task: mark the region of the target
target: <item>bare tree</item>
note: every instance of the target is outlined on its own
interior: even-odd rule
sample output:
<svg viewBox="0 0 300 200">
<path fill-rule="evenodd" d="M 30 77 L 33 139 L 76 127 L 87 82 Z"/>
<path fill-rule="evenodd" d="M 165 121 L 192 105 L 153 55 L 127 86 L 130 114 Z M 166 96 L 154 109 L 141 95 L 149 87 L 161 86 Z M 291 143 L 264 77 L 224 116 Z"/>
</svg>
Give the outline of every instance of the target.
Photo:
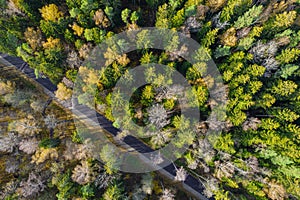
<svg viewBox="0 0 300 200">
<path fill-rule="evenodd" d="M 164 99 L 172 99 L 177 100 L 179 96 L 179 98 L 183 97 L 185 94 L 185 88 L 183 86 L 179 85 L 173 85 L 165 87 L 160 87 L 156 88 L 156 93 L 155 99 L 159 102 L 160 102 Z"/>
<path fill-rule="evenodd" d="M 41 128 L 38 122 L 39 122 L 38 120 L 31 115 L 29 115 L 25 118 L 24 118 L 14 121 L 9 124 L 9 128 L 14 131 L 17 131 L 20 135 L 29 136 L 33 136 L 41 131 Z"/>
<path fill-rule="evenodd" d="M 92 144 L 91 143 L 89 140 L 85 140 L 83 144 L 78 144 L 76 149 L 73 153 L 73 155 L 74 155 L 76 159 L 81 160 L 87 159 L 88 158 L 92 158 L 93 156 Z"/>
<path fill-rule="evenodd" d="M 92 171 L 90 167 L 88 162 L 86 161 L 81 161 L 81 164 L 77 165 L 72 172 L 72 179 L 75 183 L 76 182 L 81 185 L 84 185 L 93 181 L 94 179 L 94 175 L 93 177 Z"/>
<path fill-rule="evenodd" d="M 199 159 L 202 159 L 207 163 L 211 161 L 215 155 L 215 152 L 212 146 L 207 139 L 199 139 L 198 141 L 198 145 L 196 142 L 193 146 L 195 154 Z"/>
<path fill-rule="evenodd" d="M 89 54 L 92 49 L 92 44 L 88 43 L 86 44 L 85 44 L 80 48 L 79 52 L 79 56 L 84 59 L 88 57 Z"/>
<path fill-rule="evenodd" d="M 166 130 L 167 131 L 158 131 L 154 132 L 154 133 L 151 138 L 151 144 L 152 144 L 156 147 L 160 147 L 164 145 L 171 140 L 172 133 L 170 131 Z"/>
<path fill-rule="evenodd" d="M 265 73 L 264 74 L 265 77 L 269 77 L 273 74 L 271 73 L 275 71 L 279 68 L 279 64 L 277 60 L 273 57 L 269 57 L 265 59 L 264 60 L 262 63 L 262 64 L 266 69 Z"/>
<path fill-rule="evenodd" d="M 273 57 L 276 53 L 278 49 L 278 47 L 275 41 L 271 41 L 265 44 L 264 44 L 260 41 L 259 40 L 255 46 L 251 48 L 249 52 L 253 54 L 254 56 L 254 61 L 258 62 L 262 62 L 265 59 L 271 57 Z"/>
<path fill-rule="evenodd" d="M 282 200 L 286 199 L 287 195 L 286 191 L 283 185 L 282 185 L 278 183 L 274 180 L 273 180 L 269 182 L 268 183 L 268 187 L 263 190 L 267 193 L 267 194 L 270 199 L 275 200 Z"/>
<path fill-rule="evenodd" d="M 150 159 L 154 165 L 156 165 L 161 164 L 164 160 L 162 157 L 160 152 L 158 152 L 158 153 L 154 155 L 152 154 L 150 157 Z"/>
<path fill-rule="evenodd" d="M 72 68 L 78 68 L 80 65 L 82 61 L 80 59 L 77 52 L 76 51 L 72 51 L 68 54 L 67 59 L 67 61 L 66 61 L 68 65 Z"/>
<path fill-rule="evenodd" d="M 7 183 L 6 184 L 3 188 L 0 189 L 0 199 L 6 199 L 6 197 L 7 197 L 15 192 L 18 186 L 18 182 L 17 182 L 13 180 Z"/>
<path fill-rule="evenodd" d="M 9 173 L 15 173 L 19 168 L 19 164 L 20 164 L 18 160 L 14 157 L 9 157 L 6 161 L 6 166 L 5 171 Z"/>
<path fill-rule="evenodd" d="M 146 194 L 150 195 L 152 194 L 152 190 L 154 186 L 153 185 L 153 178 L 151 174 L 149 173 L 144 175 L 143 174 L 141 182 L 142 186 L 142 191 Z"/>
<path fill-rule="evenodd" d="M 39 142 L 38 142 L 36 138 L 31 138 L 29 139 L 23 139 L 19 144 L 19 150 L 20 150 L 28 154 L 33 154 L 37 150 Z"/>
<path fill-rule="evenodd" d="M 116 178 L 116 174 L 111 175 L 107 173 L 106 172 L 106 171 L 99 173 L 95 179 L 94 183 L 97 188 L 100 189 L 104 189 L 108 187 L 109 185 L 113 185 L 112 184 L 117 177 Z"/>
<path fill-rule="evenodd" d="M 14 92 L 15 88 L 15 84 L 14 83 L 10 81 L 6 81 L 6 82 L 1 80 L 0 78 L 0 94 L 1 96 L 6 94 Z"/>
<path fill-rule="evenodd" d="M 168 117 L 167 112 L 163 106 L 164 105 L 159 104 L 155 104 L 147 110 L 148 112 L 149 119 L 150 123 L 154 125 L 157 129 L 161 129 L 162 128 L 171 122 L 168 119 Z"/>
<path fill-rule="evenodd" d="M 224 163 L 220 163 L 220 161 L 215 161 L 215 165 L 216 167 L 215 172 L 215 176 L 219 179 L 220 179 L 221 181 L 222 177 L 226 177 L 228 178 L 232 177 L 235 169 L 234 165 L 230 162 L 229 161 Z"/>
<path fill-rule="evenodd" d="M 242 125 L 243 130 L 246 131 L 250 129 L 255 130 L 257 130 L 258 126 L 261 122 L 258 118 L 251 117 L 247 119 Z"/>
<path fill-rule="evenodd" d="M 224 29 L 227 25 L 231 24 L 227 22 L 228 21 L 222 22 L 221 22 L 220 18 L 221 12 L 218 13 L 212 18 L 213 26 L 219 29 Z"/>
<path fill-rule="evenodd" d="M 106 16 L 102 9 L 100 9 L 96 11 L 93 17 L 93 21 L 94 20 L 96 25 L 102 27 L 106 28 L 110 26 L 111 25 L 110 21 Z"/>
<path fill-rule="evenodd" d="M 214 192 L 219 190 L 218 182 L 217 179 L 216 179 L 212 177 L 208 179 L 204 184 L 205 190 L 203 192 L 206 197 L 211 198 L 214 194 Z"/>
<path fill-rule="evenodd" d="M 0 138 L 0 152 L 12 153 L 14 149 L 14 147 L 16 147 L 19 141 L 18 142 L 18 138 L 16 134 L 12 132 L 9 132 L 7 136 L 8 137 L 4 137 Z"/>
<path fill-rule="evenodd" d="M 25 16 L 25 15 L 18 7 L 15 3 L 16 2 L 12 0 L 8 0 L 7 3 L 7 9 L 5 11 L 8 15 L 12 16 L 17 15 Z"/>
<path fill-rule="evenodd" d="M 137 186 L 136 187 L 133 192 L 132 195 L 132 199 L 134 200 L 138 200 L 145 199 L 146 195 L 143 191 L 142 189 Z"/>
<path fill-rule="evenodd" d="M 57 125 L 57 120 L 55 116 L 53 115 L 48 115 L 44 118 L 44 122 L 47 128 L 50 129 L 54 129 Z"/>
<path fill-rule="evenodd" d="M 246 163 L 247 166 L 250 170 L 250 172 L 255 173 L 259 172 L 260 170 L 259 171 L 259 166 L 258 159 L 256 157 L 252 156 L 251 157 L 247 159 L 245 163 Z"/>
<path fill-rule="evenodd" d="M 45 183 L 45 179 L 44 181 L 41 176 L 32 172 L 31 172 L 28 177 L 27 181 L 22 181 L 20 184 L 19 192 L 22 197 L 28 198 L 36 196 L 39 192 L 43 191 L 46 187 Z"/>
<path fill-rule="evenodd" d="M 174 200 L 175 198 L 175 196 L 173 192 L 169 189 L 164 189 L 162 195 L 159 199 L 160 200 Z"/>
<path fill-rule="evenodd" d="M 178 181 L 182 181 L 182 182 L 186 180 L 184 179 L 186 179 L 188 175 L 185 169 L 181 166 L 179 169 L 176 169 L 176 173 L 175 180 Z"/>
<path fill-rule="evenodd" d="M 185 25 L 187 29 L 191 32 L 196 32 L 201 28 L 202 24 L 202 23 L 197 20 L 196 16 L 191 16 L 187 18 L 185 22 Z M 203 6 L 203 12 L 206 12 L 207 8 L 208 7 Z"/>
</svg>

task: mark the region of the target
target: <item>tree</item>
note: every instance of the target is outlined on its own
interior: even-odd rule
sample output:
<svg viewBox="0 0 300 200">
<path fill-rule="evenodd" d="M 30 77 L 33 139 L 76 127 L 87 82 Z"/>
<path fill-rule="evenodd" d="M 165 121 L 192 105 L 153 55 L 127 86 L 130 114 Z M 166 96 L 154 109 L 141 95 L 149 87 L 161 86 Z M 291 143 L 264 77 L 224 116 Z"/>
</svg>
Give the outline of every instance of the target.
<svg viewBox="0 0 300 200">
<path fill-rule="evenodd" d="M 40 132 L 42 130 L 38 120 L 33 116 L 31 115 L 29 115 L 24 118 L 20 119 L 10 123 L 9 125 L 9 129 L 16 131 L 21 135 L 26 136 L 34 136 Z"/>
<path fill-rule="evenodd" d="M 184 23 L 185 17 L 184 13 L 184 9 L 182 9 L 178 11 L 177 12 L 173 17 L 172 20 L 172 27 L 179 27 Z"/>
<path fill-rule="evenodd" d="M 18 108 L 23 106 L 29 103 L 31 98 L 33 95 L 32 91 L 28 90 L 25 90 L 15 89 L 12 94 L 11 92 L 7 94 L 4 96 L 4 100 L 13 107 Z"/>
<path fill-rule="evenodd" d="M 32 159 L 31 163 L 33 163 L 37 164 L 37 165 L 42 163 L 49 159 L 54 160 L 58 158 L 58 153 L 56 149 L 54 148 L 45 148 L 41 147 L 43 148 L 39 148 L 32 157 Z"/>
<path fill-rule="evenodd" d="M 144 193 L 150 195 L 152 194 L 153 184 L 153 178 L 151 174 L 149 173 L 148 173 L 142 176 L 141 185 L 142 183 L 142 189 Z"/>
<path fill-rule="evenodd" d="M 117 156 L 117 152 L 114 146 L 106 144 L 108 145 L 103 146 L 103 147 L 100 153 L 100 157 L 103 161 L 105 164 L 104 168 L 108 174 L 112 174 L 116 172 L 118 169 L 120 163 L 120 159 L 118 154 Z"/>
<path fill-rule="evenodd" d="M 258 6 L 257 7 L 256 5 L 251 8 L 242 16 L 241 16 L 235 21 L 234 26 L 236 29 L 240 29 L 244 27 L 250 26 L 259 16 L 262 13 L 263 7 L 262 5 Z"/>
<path fill-rule="evenodd" d="M 50 49 L 61 50 L 63 48 L 59 38 L 56 38 L 51 37 L 47 38 L 47 41 L 42 44 L 43 48 L 46 50 L 52 50 Z"/>
<path fill-rule="evenodd" d="M 152 36 L 153 37 L 148 30 L 144 30 L 140 31 L 137 35 L 137 39 L 136 44 L 138 49 L 147 49 L 152 47 L 153 45 L 152 38 L 153 40 Z"/>
<path fill-rule="evenodd" d="M 205 47 L 210 47 L 213 43 L 214 45 L 217 34 L 219 30 L 220 29 L 212 29 L 214 30 L 210 30 L 206 35 L 204 39 L 203 37 L 202 44 Z"/>
<path fill-rule="evenodd" d="M 52 21 L 54 22 L 58 21 L 59 18 L 63 17 L 63 13 L 60 11 L 59 10 L 58 6 L 54 4 L 49 4 L 44 6 L 40 9 L 39 10 L 44 20 L 48 21 Z"/>
<path fill-rule="evenodd" d="M 46 188 L 45 181 L 41 176 L 33 172 L 32 171 L 29 175 L 28 179 L 25 181 L 21 181 L 20 186 L 20 195 L 26 198 L 35 197 L 38 193 L 42 192 Z"/>
<path fill-rule="evenodd" d="M 76 23 L 74 22 L 72 26 L 72 28 L 74 32 L 75 35 L 80 36 L 83 34 L 84 30 L 84 28 L 80 26 Z"/>
<path fill-rule="evenodd" d="M 76 182 L 81 185 L 86 185 L 87 183 L 91 183 L 94 179 L 94 174 L 93 176 L 92 170 L 88 161 L 81 161 L 81 164 L 79 164 L 74 168 L 72 172 L 72 176 L 71 176 L 73 181 Z"/>
<path fill-rule="evenodd" d="M 125 198 L 125 195 L 123 193 L 123 189 L 119 187 L 121 186 L 119 185 L 115 183 L 115 184 L 106 189 L 105 193 L 103 195 L 103 199 L 106 200 L 121 200 Z"/>
<path fill-rule="evenodd" d="M 16 147 L 18 143 L 18 139 L 15 133 L 11 132 L 9 132 L 7 136 L 8 137 L 1 137 L 0 140 L 0 152 L 4 152 L 11 153 L 13 152 L 15 147 Z"/>
<path fill-rule="evenodd" d="M 154 91 L 152 86 L 150 85 L 146 85 L 142 92 L 141 102 L 143 105 L 148 106 L 153 102 L 154 96 Z"/>
<path fill-rule="evenodd" d="M 297 12 L 293 10 L 294 11 L 286 12 L 286 11 L 280 14 L 277 14 L 275 17 L 275 19 L 273 23 L 272 22 L 272 27 L 275 28 L 286 28 L 292 25 L 297 16 Z"/>
<path fill-rule="evenodd" d="M 130 17 L 131 10 L 127 8 L 123 10 L 121 14 L 121 18 L 124 23 L 128 24 L 129 22 L 128 21 L 129 15 Z"/>
<path fill-rule="evenodd" d="M 23 139 L 19 144 L 19 150 L 20 150 L 28 154 L 34 154 L 38 147 L 38 143 L 39 143 L 36 138 L 31 138 L 29 139 Z"/>
<path fill-rule="evenodd" d="M 168 6 L 166 3 L 158 7 L 158 10 L 156 14 L 156 20 L 155 27 L 160 28 L 168 28 L 170 27 L 170 23 L 168 19 L 169 12 L 168 11 Z"/>
<path fill-rule="evenodd" d="M 214 146 L 214 148 L 228 153 L 231 154 L 235 153 L 236 151 L 234 147 L 234 140 L 230 137 L 232 137 L 230 133 L 228 133 L 224 135 L 220 135 L 216 137 L 218 138 L 215 138 L 213 146 Z"/>
<path fill-rule="evenodd" d="M 130 19 L 131 23 L 136 24 L 137 20 L 138 22 L 139 17 L 138 13 L 136 12 L 138 11 L 133 11 L 131 14 Z"/>
<path fill-rule="evenodd" d="M 216 11 L 220 9 L 226 2 L 225 0 L 208 0 L 206 4 L 208 6 L 211 8 L 212 8 L 213 11 Z"/>
<path fill-rule="evenodd" d="M 155 105 L 149 108 L 148 111 L 149 122 L 154 125 L 157 129 L 161 129 L 162 128 L 171 122 L 168 120 L 168 116 L 167 112 L 163 106 L 164 105 L 159 104 L 155 104 Z"/>
<path fill-rule="evenodd" d="M 220 16 L 222 22 L 228 21 L 230 20 L 232 15 L 234 14 L 235 8 L 236 7 L 242 4 L 244 2 L 240 0 L 236 1 L 237 0 L 229 0 L 227 3 L 227 4 L 223 9 Z M 223 3 L 222 2 L 224 1 L 219 1 L 221 0 L 217 1 L 214 2 L 220 2 L 219 4 L 221 7 Z"/>
<path fill-rule="evenodd" d="M 96 43 L 100 43 L 104 40 L 106 32 L 105 31 L 100 29 L 96 27 L 95 27 L 91 29 L 85 29 L 84 32 L 84 37 L 85 37 L 87 41 L 94 41 Z"/>
<path fill-rule="evenodd" d="M 300 49 L 294 48 L 290 48 L 286 49 L 283 49 L 279 55 L 277 56 L 276 57 L 276 61 L 277 59 L 280 63 L 285 64 L 290 63 L 297 60 L 300 55 Z"/>
<path fill-rule="evenodd" d="M 176 169 L 176 175 L 174 179 L 176 180 L 174 181 L 178 181 L 182 182 L 186 180 L 184 179 L 186 179 L 188 175 L 184 168 L 182 166 L 178 169 Z"/>
<path fill-rule="evenodd" d="M 56 195 L 56 197 L 60 200 L 70 199 L 73 194 L 74 194 L 75 190 L 74 184 L 71 180 L 70 176 L 70 172 L 69 169 L 67 173 L 60 173 L 53 177 L 52 180 L 52 184 L 56 186 L 59 192 Z"/>
<path fill-rule="evenodd" d="M 101 27 L 106 28 L 108 28 L 111 24 L 110 20 L 107 17 L 102 9 L 100 9 L 96 11 L 93 17 L 93 19 L 95 22 L 95 24 L 101 28 Z"/>
<path fill-rule="evenodd" d="M 232 47 L 235 46 L 236 46 L 237 40 L 235 27 L 234 29 L 233 27 L 228 29 L 227 30 L 221 37 L 221 41 L 223 44 L 223 45 Z"/>
<path fill-rule="evenodd" d="M 272 93 L 278 96 L 288 96 L 294 93 L 298 87 L 298 85 L 294 82 L 290 80 L 288 80 L 284 81 L 280 79 L 275 83 L 274 83 L 271 92 L 272 90 Z"/>
<path fill-rule="evenodd" d="M 36 31 L 35 31 L 33 27 L 28 27 L 24 33 L 25 39 L 29 44 L 32 49 L 33 51 L 34 49 L 34 51 L 39 49 L 42 45 L 42 34 L 40 29 L 38 27 Z"/>
<path fill-rule="evenodd" d="M 277 71 L 277 73 L 275 74 L 277 74 L 282 77 L 282 78 L 287 79 L 292 76 L 293 76 L 294 72 L 299 69 L 299 66 L 297 65 L 288 64 L 284 66 L 279 70 L 281 71 Z"/>
<path fill-rule="evenodd" d="M 173 192 L 169 189 L 164 189 L 161 196 L 160 196 L 159 200 L 174 200 L 175 198 L 175 196 Z"/>
<path fill-rule="evenodd" d="M 70 99 L 72 95 L 72 91 L 71 89 L 66 87 L 63 83 L 59 83 L 57 86 L 57 91 L 55 91 L 55 94 L 58 99 L 62 100 L 66 100 Z"/>
</svg>

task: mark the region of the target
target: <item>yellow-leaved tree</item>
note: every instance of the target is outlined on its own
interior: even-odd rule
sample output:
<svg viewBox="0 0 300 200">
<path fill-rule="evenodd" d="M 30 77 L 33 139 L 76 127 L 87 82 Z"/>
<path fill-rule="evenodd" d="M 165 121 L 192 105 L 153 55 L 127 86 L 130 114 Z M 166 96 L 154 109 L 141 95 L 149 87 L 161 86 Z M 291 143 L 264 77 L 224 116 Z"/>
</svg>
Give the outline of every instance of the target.
<svg viewBox="0 0 300 200">
<path fill-rule="evenodd" d="M 63 13 L 59 10 L 58 6 L 54 4 L 49 4 L 44 6 L 40 9 L 39 10 L 42 16 L 45 21 L 51 21 L 56 22 L 59 18 L 63 17 Z"/>
</svg>

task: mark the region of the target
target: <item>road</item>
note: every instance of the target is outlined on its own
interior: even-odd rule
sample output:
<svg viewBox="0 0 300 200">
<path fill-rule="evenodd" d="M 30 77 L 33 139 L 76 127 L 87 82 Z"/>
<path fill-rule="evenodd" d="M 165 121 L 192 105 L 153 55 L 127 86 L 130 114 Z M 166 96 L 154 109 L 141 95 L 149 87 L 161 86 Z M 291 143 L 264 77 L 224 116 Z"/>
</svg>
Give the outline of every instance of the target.
<svg viewBox="0 0 300 200">
<path fill-rule="evenodd" d="M 13 66 L 17 69 L 23 73 L 29 78 L 36 82 L 45 89 L 53 95 L 57 88 L 48 78 L 36 78 L 34 70 L 30 68 L 28 64 L 21 59 L 16 57 L 12 57 L 5 54 L 0 54 L 0 67 L 4 67 L 1 65 L 6 65 Z M 213 200 L 214 198 L 209 199 L 205 197 L 203 193 L 204 187 L 202 183 L 196 178 L 190 174 L 188 174 L 187 178 L 182 184 L 184 189 L 188 192 L 192 194 L 199 199 L 204 200 Z M 126 144 L 131 148 L 135 149 L 138 152 L 142 153 L 146 153 L 155 151 L 137 138 L 129 135 L 124 138 L 123 141 Z M 111 121 L 107 119 L 102 115 L 100 113 L 96 113 L 97 120 L 100 126 L 109 133 L 113 136 L 117 136 L 117 134 L 121 131 L 113 126 Z M 171 164 L 163 168 L 168 177 L 173 177 L 173 181 L 176 174 L 176 170 L 175 165 Z M 75 107 L 81 113 L 95 113 L 95 111 L 88 107 L 84 105 L 79 105 Z M 71 106 L 63 106 L 68 109 L 72 110 Z M 92 117 L 88 114 L 84 117 Z"/>
</svg>

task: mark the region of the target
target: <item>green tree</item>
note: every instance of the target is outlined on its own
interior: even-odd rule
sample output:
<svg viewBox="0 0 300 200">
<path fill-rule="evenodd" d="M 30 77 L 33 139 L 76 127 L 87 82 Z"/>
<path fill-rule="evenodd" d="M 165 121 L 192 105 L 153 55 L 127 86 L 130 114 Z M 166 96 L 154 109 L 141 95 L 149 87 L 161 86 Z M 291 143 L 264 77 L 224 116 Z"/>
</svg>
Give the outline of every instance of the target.
<svg viewBox="0 0 300 200">
<path fill-rule="evenodd" d="M 94 41 L 96 43 L 100 43 L 104 40 L 106 32 L 103 30 L 98 29 L 100 28 L 95 27 L 91 29 L 85 29 L 84 32 L 84 37 L 85 37 L 87 41 Z"/>
<path fill-rule="evenodd" d="M 276 61 L 277 59 L 280 63 L 285 64 L 293 62 L 297 60 L 300 55 L 300 49 L 294 48 L 286 48 L 288 49 L 283 49 L 279 55 L 277 56 L 276 57 Z"/>
<path fill-rule="evenodd" d="M 131 11 L 131 10 L 127 8 L 123 10 L 121 14 L 121 18 L 124 23 L 128 24 L 129 23 L 129 19 Z"/>
<path fill-rule="evenodd" d="M 116 184 L 114 184 L 106 189 L 105 193 L 103 195 L 103 199 L 106 200 L 121 200 L 125 198 L 125 195 L 123 193 L 123 189 L 120 185 L 115 183 Z"/>
<path fill-rule="evenodd" d="M 120 159 L 119 156 L 116 151 L 112 145 L 104 145 L 100 153 L 100 157 L 103 161 L 105 164 L 105 169 L 108 174 L 112 174 L 116 172 L 118 169 L 120 163 L 119 162 Z"/>
<path fill-rule="evenodd" d="M 258 18 L 261 13 L 263 9 L 263 7 L 262 5 L 258 6 L 255 5 L 245 13 L 243 14 L 245 15 L 241 16 L 235 21 L 234 26 L 236 29 L 240 29 L 244 27 L 246 27 L 252 25 L 253 22 Z"/>
</svg>

